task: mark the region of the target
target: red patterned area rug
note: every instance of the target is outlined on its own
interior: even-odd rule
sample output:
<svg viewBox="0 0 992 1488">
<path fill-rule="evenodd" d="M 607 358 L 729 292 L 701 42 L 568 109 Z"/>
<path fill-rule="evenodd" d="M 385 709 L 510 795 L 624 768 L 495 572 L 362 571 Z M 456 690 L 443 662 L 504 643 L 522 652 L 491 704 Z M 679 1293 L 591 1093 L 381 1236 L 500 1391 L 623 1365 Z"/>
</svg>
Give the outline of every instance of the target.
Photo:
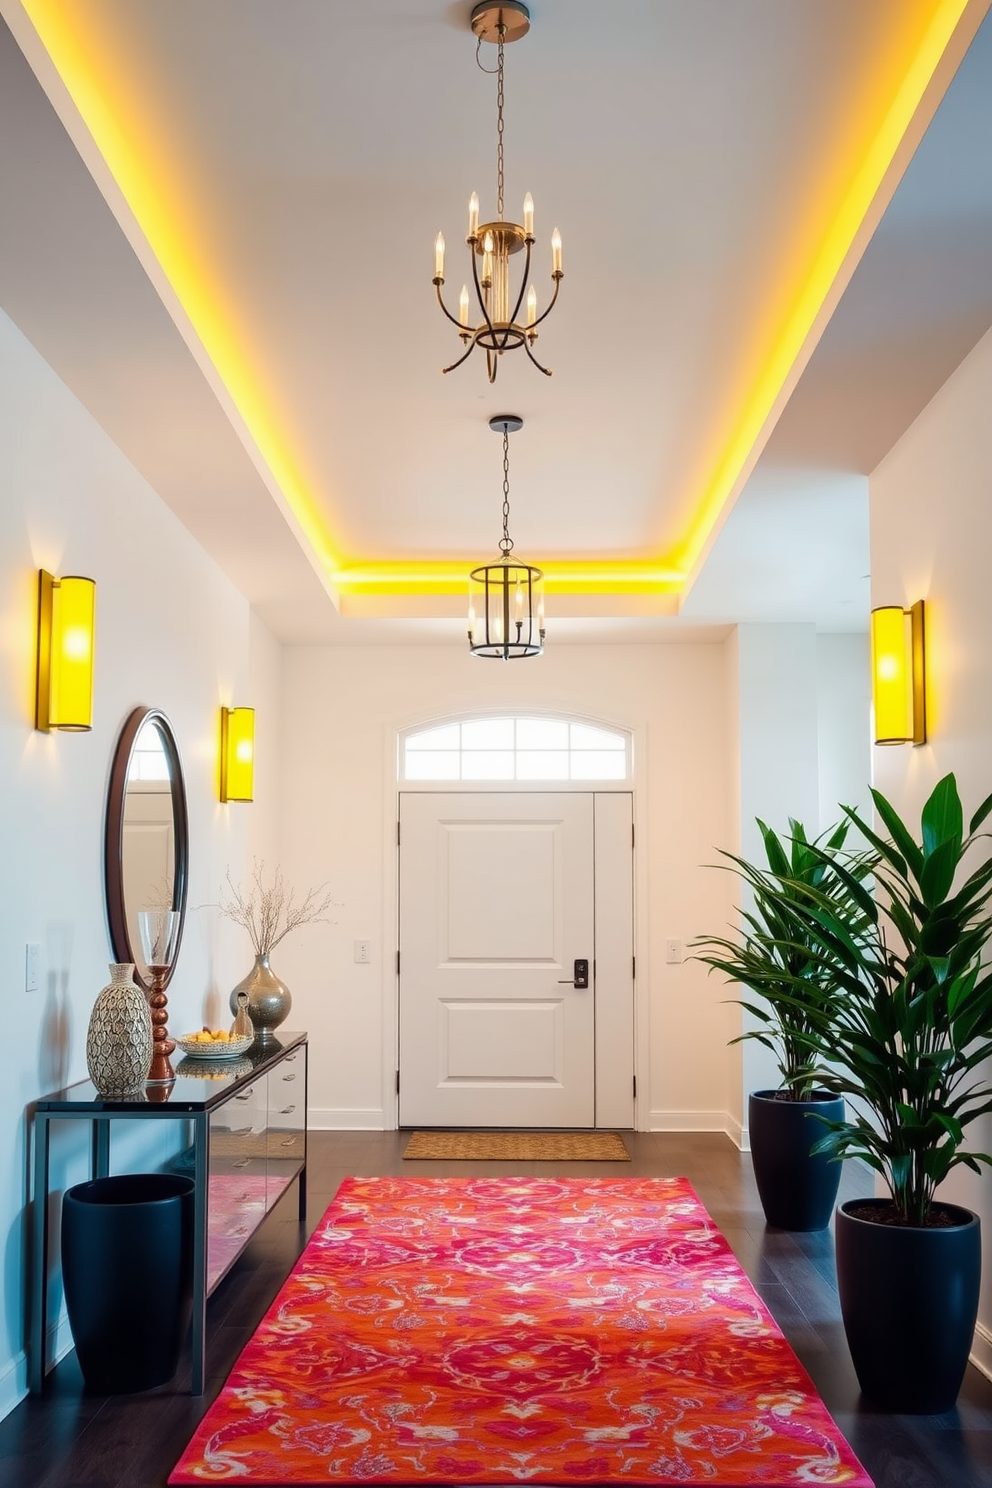
<svg viewBox="0 0 992 1488">
<path fill-rule="evenodd" d="M 780 1488 L 814 1484 L 870 1488 L 872 1483 L 840 1434 L 794 1354 L 686 1180 L 494 1178 L 348 1178 L 168 1481 L 175 1486 L 229 1481 L 245 1485 L 604 1483 Z"/>
</svg>

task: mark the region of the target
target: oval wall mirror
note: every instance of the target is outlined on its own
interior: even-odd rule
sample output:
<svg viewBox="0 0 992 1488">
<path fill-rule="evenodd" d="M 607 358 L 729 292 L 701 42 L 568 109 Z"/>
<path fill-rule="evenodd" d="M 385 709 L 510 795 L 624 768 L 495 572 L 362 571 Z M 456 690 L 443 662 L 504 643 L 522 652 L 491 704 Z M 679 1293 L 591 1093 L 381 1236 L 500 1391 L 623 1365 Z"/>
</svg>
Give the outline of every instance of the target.
<svg viewBox="0 0 992 1488">
<path fill-rule="evenodd" d="M 172 958 L 163 985 L 171 979 L 184 925 L 188 875 L 188 822 L 185 786 L 178 744 L 168 718 L 158 708 L 138 707 L 129 715 L 119 738 L 112 765 L 107 804 L 105 838 L 105 888 L 111 944 L 117 961 L 134 963 L 136 981 L 147 990 L 151 980 L 143 953 L 138 916 L 142 910 L 170 910 L 179 913 L 179 926 Z"/>
</svg>

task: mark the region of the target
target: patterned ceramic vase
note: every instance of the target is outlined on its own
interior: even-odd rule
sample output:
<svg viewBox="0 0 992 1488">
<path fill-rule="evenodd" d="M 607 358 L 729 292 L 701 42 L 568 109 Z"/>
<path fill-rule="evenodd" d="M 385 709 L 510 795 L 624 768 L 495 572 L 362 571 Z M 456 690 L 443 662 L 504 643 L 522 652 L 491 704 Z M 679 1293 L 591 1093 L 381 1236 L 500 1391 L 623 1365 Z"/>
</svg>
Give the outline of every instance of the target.
<svg viewBox="0 0 992 1488">
<path fill-rule="evenodd" d="M 232 991 L 230 999 L 231 1012 L 236 1014 L 239 1006 L 239 994 L 243 991 L 248 993 L 248 1012 L 258 1041 L 263 1042 L 273 1036 L 275 1029 L 288 1017 L 292 1003 L 291 993 L 270 968 L 268 955 L 256 955 L 252 971 Z"/>
<path fill-rule="evenodd" d="M 110 964 L 111 982 L 98 995 L 93 1007 L 88 1028 L 86 1048 L 87 1067 L 91 1080 L 102 1095 L 131 1095 L 141 1089 L 148 1075 L 153 1051 L 152 1023 L 146 995 L 133 981 L 134 965 L 129 963 Z"/>
</svg>

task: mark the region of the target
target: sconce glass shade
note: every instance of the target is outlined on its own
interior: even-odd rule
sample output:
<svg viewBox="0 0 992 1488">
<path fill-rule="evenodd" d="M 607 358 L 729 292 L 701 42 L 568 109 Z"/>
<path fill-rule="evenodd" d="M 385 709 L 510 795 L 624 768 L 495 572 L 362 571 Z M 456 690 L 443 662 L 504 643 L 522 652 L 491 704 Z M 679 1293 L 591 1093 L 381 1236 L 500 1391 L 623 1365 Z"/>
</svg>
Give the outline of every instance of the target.
<svg viewBox="0 0 992 1488">
<path fill-rule="evenodd" d="M 908 611 L 897 605 L 875 608 L 871 613 L 872 687 L 874 711 L 874 736 L 876 744 L 925 743 L 926 736 L 924 625 L 924 602 L 920 599 Z"/>
<path fill-rule="evenodd" d="M 254 708 L 231 708 L 221 707 L 220 801 L 252 802 L 253 798 L 254 724 Z"/>
<path fill-rule="evenodd" d="M 93 670 L 95 618 L 95 580 L 69 575 L 59 579 L 40 569 L 37 648 L 36 728 L 40 730 L 87 731 L 92 727 Z"/>
</svg>

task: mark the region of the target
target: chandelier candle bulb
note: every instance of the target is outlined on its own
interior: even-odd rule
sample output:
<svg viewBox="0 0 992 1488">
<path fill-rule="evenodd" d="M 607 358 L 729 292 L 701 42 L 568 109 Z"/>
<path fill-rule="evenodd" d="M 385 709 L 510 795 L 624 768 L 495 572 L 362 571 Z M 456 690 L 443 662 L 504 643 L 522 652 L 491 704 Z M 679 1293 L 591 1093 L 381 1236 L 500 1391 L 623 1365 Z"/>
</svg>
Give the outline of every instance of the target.
<svg viewBox="0 0 992 1488">
<path fill-rule="evenodd" d="M 537 301 L 535 288 L 532 284 L 528 290 L 526 304 L 527 323 L 528 327 L 533 327 L 536 321 Z"/>
<path fill-rule="evenodd" d="M 562 242 L 560 233 L 556 226 L 551 237 L 552 261 L 552 275 L 562 275 Z"/>
<path fill-rule="evenodd" d="M 479 200 L 477 194 L 473 191 L 469 200 L 469 223 L 468 238 L 471 240 L 478 238 L 479 212 Z"/>
<path fill-rule="evenodd" d="M 529 192 L 525 195 L 523 207 L 523 221 L 525 236 L 532 238 L 534 225 L 534 207 L 533 198 Z"/>
<path fill-rule="evenodd" d="M 463 284 L 459 298 L 459 322 L 462 327 L 468 327 L 469 302 L 469 294 L 467 286 Z"/>
<path fill-rule="evenodd" d="M 435 241 L 435 280 L 443 281 L 445 241 L 442 232 L 439 231 Z"/>
</svg>

